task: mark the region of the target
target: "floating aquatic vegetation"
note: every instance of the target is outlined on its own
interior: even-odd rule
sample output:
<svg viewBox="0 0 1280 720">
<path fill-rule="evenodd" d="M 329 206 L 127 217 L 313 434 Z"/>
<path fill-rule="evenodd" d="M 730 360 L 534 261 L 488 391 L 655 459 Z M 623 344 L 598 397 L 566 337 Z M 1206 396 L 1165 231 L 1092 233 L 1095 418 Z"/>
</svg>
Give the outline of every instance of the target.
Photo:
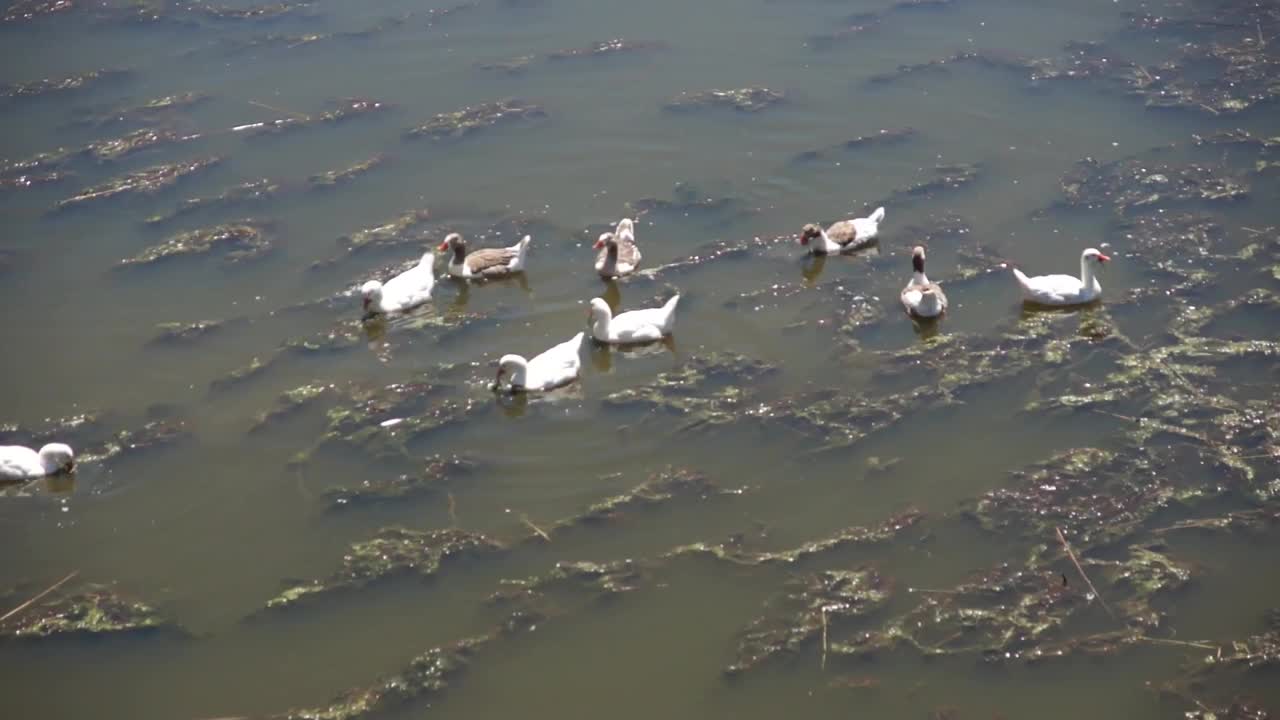
<svg viewBox="0 0 1280 720">
<path fill-rule="evenodd" d="M 234 186 L 215 196 L 191 198 L 183 201 L 173 210 L 166 214 L 150 216 L 144 221 L 150 225 L 163 225 L 191 213 L 203 210 L 231 208 L 246 204 L 254 204 L 261 203 L 274 197 L 280 192 L 281 186 L 276 182 L 263 178 L 242 183 Z"/>
<path fill-rule="evenodd" d="M 203 17 L 215 20 L 226 21 L 240 21 L 244 20 L 263 21 L 275 20 L 288 16 L 296 16 L 311 8 L 311 2 L 282 2 L 246 7 L 235 7 L 212 5 L 202 2 L 197 2 L 186 5 L 191 11 Z"/>
<path fill-rule="evenodd" d="M 154 122 L 156 118 L 173 112 L 189 109 L 209 99 L 208 95 L 196 92 L 186 92 L 152 99 L 137 105 L 120 106 L 108 110 L 84 115 L 76 123 L 98 127 L 103 127 L 118 124 L 142 124 Z"/>
<path fill-rule="evenodd" d="M 431 219 L 431 213 L 426 209 L 417 209 L 408 211 L 389 221 L 373 227 L 365 228 L 338 238 L 337 243 L 348 255 L 364 252 L 368 250 L 393 248 L 408 245 L 422 245 L 424 238 L 417 230 Z M 340 256 L 314 262 L 310 268 L 314 270 L 332 265 L 341 260 Z M 419 261 L 415 258 L 414 265 Z"/>
<path fill-rule="evenodd" d="M 175 322 L 157 324 L 157 336 L 151 340 L 151 344 L 163 344 L 168 345 L 187 344 L 208 336 L 222 329 L 226 324 L 222 321 L 212 321 L 207 320 L 187 323 Z"/>
<path fill-rule="evenodd" d="M 511 75 L 521 74 L 527 70 L 536 58 L 534 55 L 523 55 L 504 60 L 484 63 L 479 63 L 475 66 L 481 70 L 501 72 Z"/>
<path fill-rule="evenodd" d="M 911 199 L 932 198 L 940 193 L 961 188 L 971 184 L 978 178 L 983 168 L 982 164 L 966 163 L 951 164 L 935 166 L 932 170 L 933 177 L 907 186 L 895 189 L 885 201 L 876 204 L 900 203 Z"/>
<path fill-rule="evenodd" d="M 0 637 L 19 638 L 47 638 L 59 636 L 123 634 L 159 629 L 168 625 L 150 605 L 126 599 L 107 588 L 91 587 L 81 591 L 62 595 L 36 603 L 21 613 L 0 623 Z"/>
<path fill-rule="evenodd" d="M 442 693 L 465 670 L 474 654 L 494 636 L 490 635 L 466 639 L 432 649 L 415 658 L 397 675 L 384 679 L 369 687 L 350 690 L 339 695 L 323 707 L 293 710 L 272 717 L 272 720 L 359 720 L 363 718 L 379 716 L 411 700 L 429 698 Z"/>
<path fill-rule="evenodd" d="M 650 197 L 628 202 L 627 207 L 638 216 L 654 213 L 672 216 L 687 217 L 695 215 L 708 215 L 716 217 L 726 214 L 749 212 L 742 206 L 741 198 L 725 195 L 709 195 L 693 184 L 680 180 L 674 186 L 671 200 Z"/>
<path fill-rule="evenodd" d="M 683 429 L 737 421 L 753 395 L 746 389 L 761 379 L 777 372 L 776 367 L 735 353 L 715 352 L 710 354 L 693 356 L 680 367 L 660 374 L 651 383 L 611 393 L 603 401 L 607 408 L 640 409 L 650 414 L 673 414 L 685 418 Z"/>
<path fill-rule="evenodd" d="M 664 558 L 704 555 L 739 565 L 755 566 L 772 564 L 793 565 L 800 564 L 846 547 L 879 544 L 887 542 L 900 536 L 902 532 L 915 526 L 925 517 L 923 513 L 913 508 L 895 515 L 879 525 L 870 527 L 854 526 L 843 529 L 828 537 L 812 541 L 791 549 L 779 551 L 766 551 L 754 550 L 746 546 L 740 536 L 736 536 L 728 541 L 716 544 L 701 542 L 675 548 L 666 554 Z"/>
<path fill-rule="evenodd" d="M 33 20 L 39 17 L 70 11 L 76 6 L 72 0 L 16 0 L 9 4 L 0 17 L 0 24 L 16 24 Z"/>
<path fill-rule="evenodd" d="M 715 107 L 730 108 L 736 111 L 754 113 L 782 103 L 786 97 L 782 92 L 763 87 L 748 87 L 739 89 L 727 90 L 714 89 L 694 92 L 682 92 L 664 105 L 665 109 L 676 111 L 685 111 Z"/>
<path fill-rule="evenodd" d="M 1205 135 L 1193 134 L 1192 138 L 1196 145 L 1241 145 L 1265 149 L 1275 147 L 1280 147 L 1280 136 L 1266 137 L 1261 137 L 1244 130 L 1238 129 L 1219 131 Z"/>
<path fill-rule="evenodd" d="M 872 134 L 859 136 L 837 146 L 823 150 L 813 150 L 800 153 L 793 158 L 793 162 L 809 162 L 824 159 L 831 151 L 840 150 L 852 151 L 901 144 L 917 137 L 918 133 L 914 128 L 908 127 L 899 128 L 884 128 Z"/>
<path fill-rule="evenodd" d="M 594 58 L 619 54 L 647 52 L 663 49 L 667 46 L 659 42 L 633 41 L 620 38 L 605 41 L 598 41 L 584 47 L 564 49 L 547 54 L 547 58 L 554 61 L 559 60 Z"/>
<path fill-rule="evenodd" d="M 841 26 L 836 30 L 811 36 L 806 43 L 813 50 L 827 50 L 841 43 L 848 41 L 880 26 L 883 19 L 882 15 L 878 13 L 857 13 L 846 18 L 841 22 Z"/>
<path fill-rule="evenodd" d="M 90 142 L 84 150 L 94 158 L 100 161 L 115 160 L 125 156 L 157 145 L 191 141 L 200 138 L 199 134 L 181 136 L 170 130 L 140 129 L 119 138 Z"/>
<path fill-rule="evenodd" d="M 546 117 L 547 114 L 541 106 L 519 99 L 505 99 L 463 108 L 457 111 L 437 114 L 427 123 L 408 131 L 408 137 L 429 137 L 436 140 L 454 138 L 462 138 L 475 132 L 501 124 L 524 120 Z"/>
<path fill-rule="evenodd" d="M 742 673 L 780 655 L 795 655 L 807 646 L 824 647 L 830 631 L 839 634 L 849 619 L 860 618 L 883 607 L 889 600 L 891 584 L 870 567 L 854 570 L 826 570 L 806 575 L 789 583 L 789 589 L 783 597 L 773 603 L 766 615 L 755 620 L 741 633 L 738 641 L 737 658 L 724 672 L 731 675 Z"/>
<path fill-rule="evenodd" d="M 127 430 L 119 431 L 97 446 L 87 448 L 77 459 L 86 462 L 95 461 L 107 463 L 191 438 L 191 433 L 182 421 L 161 419 L 152 421 L 135 430 Z"/>
<path fill-rule="evenodd" d="M 157 165 L 121 176 L 84 190 L 80 194 L 60 201 L 57 205 L 58 210 L 64 209 L 88 202 L 94 202 L 132 193 L 153 194 L 172 186 L 185 177 L 204 171 L 220 162 L 222 158 L 215 156 L 179 163 Z"/>
<path fill-rule="evenodd" d="M 319 594 L 356 589 L 386 578 L 413 573 L 422 577 L 436 576 L 443 564 L 465 557 L 501 552 L 503 546 L 481 534 L 455 529 L 416 531 L 400 528 L 382 529 L 373 539 L 353 544 L 344 559 L 342 569 L 325 579 L 298 584 L 285 590 L 265 604 L 270 610 L 294 606 L 301 600 Z"/>
<path fill-rule="evenodd" d="M 335 108 L 321 112 L 318 116 L 318 121 L 327 123 L 340 123 L 355 117 L 387 110 L 390 106 L 386 103 L 370 98 L 353 98 L 344 98 L 336 102 Z"/>
<path fill-rule="evenodd" d="M 433 8 L 426 11 L 427 20 L 425 26 L 428 28 L 434 27 L 447 20 L 465 11 L 474 9 L 478 7 L 478 3 L 474 2 L 465 2 L 450 7 L 442 8 Z"/>
<path fill-rule="evenodd" d="M 1115 619 L 1123 624 L 1121 629 L 1090 634 L 1078 631 L 1069 622 L 1080 612 L 1101 600 L 1072 586 L 1065 572 L 1041 567 L 1018 568 L 1006 564 L 984 572 L 953 588 L 915 591 L 923 597 L 916 608 L 885 623 L 882 628 L 858 633 L 852 638 L 830 642 L 829 653 L 838 656 L 865 656 L 903 646 L 913 647 L 925 656 L 975 654 L 992 663 L 1023 661 L 1031 663 L 1078 653 L 1104 655 L 1149 638 L 1149 633 L 1162 627 L 1166 618 L 1149 604 L 1155 596 L 1182 588 L 1191 578 L 1188 570 L 1151 547 L 1132 546 L 1126 558 L 1112 561 L 1086 561 L 1103 594 L 1119 612 Z"/>
<path fill-rule="evenodd" d="M 186 439 L 190 435 L 183 422 L 171 420 L 153 420 L 134 430 L 112 430 L 108 425 L 108 419 L 94 414 L 82 414 L 69 417 L 47 421 L 44 427 L 33 430 L 12 426 L 0 426 L 0 442 L 39 446 L 51 442 L 64 442 L 76 449 L 77 463 L 108 462 Z"/>
<path fill-rule="evenodd" d="M 595 600 L 605 600 L 638 589 L 647 577 L 647 568 L 632 558 L 604 563 L 560 561 L 545 575 L 518 580 L 504 580 L 502 589 L 492 594 L 488 599 L 490 604 L 516 605 L 529 605 L 555 589 L 566 587 L 586 594 Z"/>
<path fill-rule="evenodd" d="M 56 79 L 43 79 L 35 81 L 0 86 L 0 99 L 6 98 L 11 99 L 34 97 L 84 89 L 101 83 L 120 79 L 129 74 L 128 71 L 121 70 L 103 69 Z"/>
<path fill-rule="evenodd" d="M 723 489 L 702 473 L 685 468 L 668 467 L 653 474 L 644 482 L 628 491 L 593 504 L 582 513 L 559 521 L 545 530 L 546 534 L 553 536 L 558 532 L 578 526 L 603 524 L 613 522 L 623 515 L 642 508 L 664 504 L 678 498 L 689 497 L 701 500 L 719 496 L 735 496 L 743 493 L 742 489 Z M 543 534 L 534 534 L 528 539 L 543 538 Z"/>
<path fill-rule="evenodd" d="M 968 512 L 986 530 L 1008 537 L 1016 533 L 1033 540 L 1053 537 L 1055 528 L 1060 528 L 1077 548 L 1084 550 L 1116 544 L 1131 536 L 1156 513 L 1170 506 L 1192 500 L 1203 493 L 1198 489 L 1177 487 L 1170 479 L 1158 459 L 1131 451 L 1111 452 L 1093 448 L 1081 448 L 1062 453 L 1015 474 L 1009 484 L 985 493 Z"/>
<path fill-rule="evenodd" d="M 145 265 L 184 256 L 210 254 L 221 251 L 225 263 L 232 264 L 259 258 L 271 250 L 272 244 L 266 233 L 266 224 L 253 220 L 243 220 L 185 232 L 171 237 L 162 243 L 148 248 L 135 256 L 121 261 L 118 266 Z"/>
<path fill-rule="evenodd" d="M 1248 183 L 1203 165 L 1193 164 L 1178 166 L 1136 158 L 1129 158 L 1103 164 L 1092 158 L 1084 158 L 1062 178 L 1061 187 L 1067 205 L 1092 207 L 1113 206 L 1118 213 L 1125 214 L 1138 210 L 1194 201 L 1217 201 L 1241 199 L 1249 194 Z"/>
<path fill-rule="evenodd" d="M 380 153 L 372 157 L 344 169 L 328 171 L 307 177 L 312 190 L 329 188 L 348 183 L 385 163 L 387 159 L 386 154 Z"/>
<path fill-rule="evenodd" d="M 324 491 L 324 497 L 330 509 L 342 509 L 364 504 L 400 500 L 434 493 L 452 485 L 460 479 L 472 476 L 478 467 L 478 462 L 467 457 L 435 455 L 427 459 L 422 474 L 402 474 L 393 478 L 381 477 L 365 480 L 356 486 L 334 488 Z"/>
<path fill-rule="evenodd" d="M 75 173 L 56 171 L 54 172 L 28 173 L 7 177 L 0 177 L 0 190 L 7 189 L 27 189 L 39 185 L 59 183 L 74 177 Z"/>
<path fill-rule="evenodd" d="M 791 395 L 770 403 L 757 403 L 746 409 L 742 416 L 769 426 L 782 426 L 802 435 L 821 441 L 823 451 L 852 445 L 869 435 L 895 423 L 908 413 L 933 403 L 940 403 L 948 400 L 943 391 L 935 388 L 920 388 L 916 390 L 875 399 L 860 395 L 846 395 L 832 389 Z"/>
</svg>

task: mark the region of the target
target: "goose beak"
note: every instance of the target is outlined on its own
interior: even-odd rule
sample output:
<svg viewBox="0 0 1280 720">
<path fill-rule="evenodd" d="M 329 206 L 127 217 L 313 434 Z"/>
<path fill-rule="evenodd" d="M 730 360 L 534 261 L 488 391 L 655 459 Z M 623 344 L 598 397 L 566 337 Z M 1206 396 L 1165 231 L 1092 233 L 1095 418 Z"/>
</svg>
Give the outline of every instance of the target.
<svg viewBox="0 0 1280 720">
<path fill-rule="evenodd" d="M 597 250 L 603 248 L 605 244 L 602 240 L 597 240 L 593 245 L 593 249 Z"/>
<path fill-rule="evenodd" d="M 448 250 L 449 246 L 448 242 L 444 241 L 438 246 L 437 250 L 441 252 Z"/>
<path fill-rule="evenodd" d="M 1100 253 L 1097 257 L 1100 262 L 1104 263 L 1110 261 L 1111 258 L 1108 256 Z"/>
</svg>

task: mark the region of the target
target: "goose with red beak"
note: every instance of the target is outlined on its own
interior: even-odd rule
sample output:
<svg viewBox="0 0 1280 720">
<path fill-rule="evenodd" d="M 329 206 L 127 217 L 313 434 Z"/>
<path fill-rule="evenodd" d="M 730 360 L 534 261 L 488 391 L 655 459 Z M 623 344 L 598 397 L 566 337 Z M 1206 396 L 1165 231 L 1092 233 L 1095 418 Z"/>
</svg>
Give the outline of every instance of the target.
<svg viewBox="0 0 1280 720">
<path fill-rule="evenodd" d="M 1080 277 L 1063 274 L 1048 275 L 1029 277 L 1017 268 L 1013 268 L 1014 275 L 1021 289 L 1023 301 L 1052 306 L 1066 306 L 1084 304 L 1092 302 L 1101 296 L 1102 289 L 1095 270 L 1112 258 L 1093 248 L 1088 248 L 1082 252 L 1080 260 Z"/>
</svg>

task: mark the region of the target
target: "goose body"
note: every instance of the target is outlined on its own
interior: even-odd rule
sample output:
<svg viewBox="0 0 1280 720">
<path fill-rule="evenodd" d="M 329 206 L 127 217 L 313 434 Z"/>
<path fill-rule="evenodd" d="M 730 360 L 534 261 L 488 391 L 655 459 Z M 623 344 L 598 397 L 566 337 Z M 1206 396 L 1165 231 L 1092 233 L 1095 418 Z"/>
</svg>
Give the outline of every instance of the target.
<svg viewBox="0 0 1280 720">
<path fill-rule="evenodd" d="M 914 318 L 935 318 L 941 316 L 947 309 L 948 301 L 940 285 L 930 281 L 925 274 L 924 265 L 925 257 L 924 248 L 918 246 L 913 249 L 913 276 L 900 293 L 900 299 L 907 313 Z"/>
<path fill-rule="evenodd" d="M 885 207 L 878 207 L 869 217 L 853 218 L 837 222 L 825 229 L 815 224 L 805 225 L 802 231 L 800 242 L 808 248 L 811 253 L 817 255 L 851 252 L 869 247 L 878 239 L 879 226 L 885 217 Z"/>
<path fill-rule="evenodd" d="M 52 443 L 42 447 L 39 452 L 23 446 L 0 446 L 0 480 L 14 481 L 32 479 L 74 469 L 74 454 L 69 446 L 59 443 Z"/>
<path fill-rule="evenodd" d="M 579 352 L 585 333 L 580 332 L 572 338 L 551 348 L 528 360 L 519 355 L 507 354 L 500 359 L 494 389 L 500 389 L 504 377 L 508 378 L 508 386 L 511 392 L 537 392 L 551 390 L 567 385 L 578 378 L 581 364 Z"/>
<path fill-rule="evenodd" d="M 428 301 L 435 285 L 433 254 L 428 253 L 423 256 L 418 264 L 383 283 L 376 280 L 367 281 L 361 288 L 365 314 L 390 313 L 406 311 Z"/>
<path fill-rule="evenodd" d="M 459 233 L 450 233 L 439 247 L 439 251 L 452 251 L 447 269 L 451 276 L 464 279 L 491 279 L 500 278 L 524 271 L 528 247 L 532 238 L 526 234 L 521 241 L 507 248 L 486 248 L 467 253 L 465 241 Z"/>
<path fill-rule="evenodd" d="M 599 251 L 595 264 L 596 272 L 602 277 L 607 279 L 626 276 L 634 272 L 641 261 L 641 254 L 635 241 L 633 220 L 623 219 L 617 225 L 615 231 L 601 234 L 593 248 Z"/>
<path fill-rule="evenodd" d="M 592 298 L 589 311 L 592 336 L 598 341 L 610 344 L 625 344 L 654 342 L 671 334 L 674 326 L 675 312 L 680 296 L 676 294 L 661 307 L 630 311 L 614 316 L 607 303 L 601 298 Z"/>
<path fill-rule="evenodd" d="M 1060 274 L 1029 277 L 1017 268 L 1013 268 L 1013 273 L 1019 284 L 1024 301 L 1054 306 L 1066 306 L 1089 303 L 1101 296 L 1102 288 L 1095 274 L 1095 268 L 1111 259 L 1093 247 L 1082 251 L 1080 262 L 1081 272 L 1080 277 Z"/>
</svg>

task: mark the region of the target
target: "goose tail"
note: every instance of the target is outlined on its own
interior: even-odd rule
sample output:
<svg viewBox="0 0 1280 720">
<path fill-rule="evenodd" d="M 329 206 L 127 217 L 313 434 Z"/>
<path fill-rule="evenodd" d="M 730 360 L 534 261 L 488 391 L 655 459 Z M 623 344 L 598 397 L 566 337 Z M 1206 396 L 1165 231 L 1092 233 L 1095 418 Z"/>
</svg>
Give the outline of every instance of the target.
<svg viewBox="0 0 1280 720">
<path fill-rule="evenodd" d="M 670 333 L 673 328 L 675 319 L 675 311 L 681 295 L 676 294 L 665 303 L 662 309 L 664 314 L 663 319 L 662 328 L 665 333 Z"/>
<path fill-rule="evenodd" d="M 519 271 L 524 269 L 527 256 L 527 252 L 531 241 L 531 235 L 525 235 L 513 248 L 517 254 L 516 258 L 511 265 L 512 270 Z"/>
<path fill-rule="evenodd" d="M 884 219 L 886 214 L 885 208 L 882 206 L 877 208 L 868 218 L 877 224 L 881 223 Z"/>
</svg>

